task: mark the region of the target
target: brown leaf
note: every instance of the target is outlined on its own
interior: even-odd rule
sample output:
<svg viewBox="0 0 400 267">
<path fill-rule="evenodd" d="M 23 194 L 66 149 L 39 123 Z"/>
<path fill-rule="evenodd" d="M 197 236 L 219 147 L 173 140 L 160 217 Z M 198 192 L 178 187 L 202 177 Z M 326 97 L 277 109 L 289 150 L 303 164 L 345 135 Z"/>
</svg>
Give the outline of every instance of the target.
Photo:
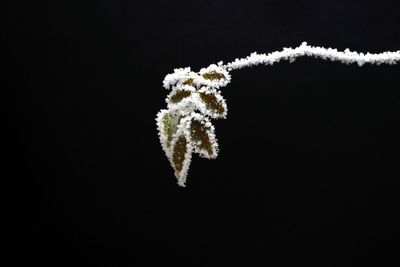
<svg viewBox="0 0 400 267">
<path fill-rule="evenodd" d="M 173 153 L 172 157 L 173 163 L 175 169 L 179 174 L 182 170 L 184 161 L 188 151 L 187 144 L 188 146 L 188 141 L 187 141 L 185 136 L 184 135 L 180 135 L 177 139 L 174 145 L 173 149 Z"/>
<path fill-rule="evenodd" d="M 204 122 L 196 119 L 192 119 L 190 128 L 191 132 L 191 137 L 196 149 L 196 152 L 203 156 L 207 158 L 215 158 L 217 155 L 217 145 L 215 140 L 214 131 L 213 127 L 207 127 Z"/>
<path fill-rule="evenodd" d="M 174 94 L 170 96 L 170 101 L 175 104 L 181 101 L 185 98 L 189 97 L 191 94 L 191 92 L 186 90 L 177 90 Z"/>
<path fill-rule="evenodd" d="M 226 112 L 225 103 L 221 96 L 219 100 L 216 95 L 218 93 L 214 92 L 200 92 L 199 94 L 201 99 L 204 103 L 205 104 L 207 109 L 208 109 L 219 116 L 224 116 L 224 115 Z"/>
<path fill-rule="evenodd" d="M 194 79 L 192 78 L 187 79 L 184 83 L 183 81 L 183 85 L 195 86 L 194 85 Z"/>
<path fill-rule="evenodd" d="M 211 72 L 202 74 L 202 75 L 205 79 L 212 80 L 216 80 L 225 79 L 225 75 L 221 73 L 215 72 L 217 71 L 213 71 Z"/>
</svg>

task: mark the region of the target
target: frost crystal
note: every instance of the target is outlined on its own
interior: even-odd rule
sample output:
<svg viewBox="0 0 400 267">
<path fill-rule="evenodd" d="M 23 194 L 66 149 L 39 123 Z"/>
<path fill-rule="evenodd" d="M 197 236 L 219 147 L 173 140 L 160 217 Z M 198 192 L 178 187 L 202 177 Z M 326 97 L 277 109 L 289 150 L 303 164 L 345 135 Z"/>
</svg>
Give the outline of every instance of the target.
<svg viewBox="0 0 400 267">
<path fill-rule="evenodd" d="M 288 60 L 291 64 L 297 57 L 308 56 L 333 61 L 338 61 L 345 64 L 357 63 L 360 67 L 366 64 L 387 64 L 392 65 L 400 61 L 400 50 L 395 52 L 385 52 L 377 54 L 353 52 L 346 48 L 343 52 L 336 49 L 310 46 L 304 41 L 300 46 L 293 48 L 285 48 L 281 51 L 277 51 L 266 54 L 251 53 L 248 57 L 235 60 L 224 65 L 222 61 L 201 69 L 198 73 L 191 71 L 190 67 L 174 69 L 173 73 L 166 75 L 163 81 L 164 88 L 172 89 L 166 100 L 168 109 L 162 109 L 157 115 L 156 119 L 160 142 L 165 153 L 175 171 L 175 175 L 180 186 L 185 186 L 187 176 L 193 151 L 202 157 L 210 159 L 216 158 L 218 154 L 218 145 L 215 133 L 215 129 L 209 119 L 226 118 L 227 112 L 227 105 L 219 90 L 231 81 L 230 71 L 258 65 L 271 65 L 282 60 Z"/>
</svg>

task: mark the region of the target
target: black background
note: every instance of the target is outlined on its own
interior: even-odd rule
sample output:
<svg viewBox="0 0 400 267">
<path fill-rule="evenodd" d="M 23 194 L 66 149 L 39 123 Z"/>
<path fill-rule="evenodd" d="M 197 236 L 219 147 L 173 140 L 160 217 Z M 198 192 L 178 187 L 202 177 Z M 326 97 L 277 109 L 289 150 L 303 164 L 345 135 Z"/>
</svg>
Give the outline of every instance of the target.
<svg viewBox="0 0 400 267">
<path fill-rule="evenodd" d="M 166 106 L 164 100 L 168 91 L 162 88 L 162 79 L 175 68 L 191 66 L 194 71 L 221 60 L 227 62 L 255 51 L 262 53 L 298 46 L 302 41 L 315 45 L 366 52 L 396 51 L 400 49 L 400 19 L 397 1 L 198 1 L 58 1 L 22 3 L 18 1 L 7 3 L 3 20 L 2 42 L 6 45 L 2 89 L 5 114 L 3 125 L 6 180 L 12 182 L 11 197 L 5 203 L 11 210 L 11 227 L 4 230 L 13 237 L 5 243 L 15 265 L 25 262 L 41 266 L 289 266 L 295 265 L 340 266 L 399 266 L 399 178 L 400 66 L 350 66 L 308 58 L 299 59 L 294 63 L 283 62 L 273 66 L 263 66 L 232 72 L 232 83 L 222 90 L 229 109 L 227 120 L 214 121 L 221 151 L 217 160 L 193 159 L 186 188 L 177 187 L 172 169 L 159 144 L 155 123 L 156 112 Z"/>
</svg>

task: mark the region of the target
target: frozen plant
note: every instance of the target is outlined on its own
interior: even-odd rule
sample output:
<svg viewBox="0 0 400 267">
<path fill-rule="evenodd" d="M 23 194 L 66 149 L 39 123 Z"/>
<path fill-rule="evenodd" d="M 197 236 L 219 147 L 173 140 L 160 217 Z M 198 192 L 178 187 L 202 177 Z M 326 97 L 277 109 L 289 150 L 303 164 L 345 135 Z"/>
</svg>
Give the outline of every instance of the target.
<svg viewBox="0 0 400 267">
<path fill-rule="evenodd" d="M 297 57 L 310 56 L 326 60 L 337 61 L 347 64 L 356 63 L 360 66 L 367 64 L 396 64 L 400 59 L 400 50 L 395 52 L 385 52 L 377 54 L 352 52 L 348 49 L 340 52 L 336 49 L 310 46 L 304 41 L 300 46 L 293 48 L 283 48 L 283 50 L 265 54 L 252 53 L 248 57 L 235 60 L 224 65 L 222 61 L 217 64 L 212 64 L 206 68 L 202 68 L 199 72 L 193 72 L 190 67 L 175 69 L 173 73 L 166 75 L 163 82 L 163 86 L 171 91 L 166 100 L 167 108 L 158 112 L 156 119 L 161 145 L 174 170 L 179 185 L 184 187 L 193 152 L 205 158 L 214 159 L 218 154 L 218 145 L 214 127 L 209 119 L 227 118 L 227 107 L 225 99 L 221 95 L 220 88 L 225 87 L 231 80 L 230 71 L 263 64 L 271 65 L 282 60 L 288 60 L 293 63 Z"/>
</svg>

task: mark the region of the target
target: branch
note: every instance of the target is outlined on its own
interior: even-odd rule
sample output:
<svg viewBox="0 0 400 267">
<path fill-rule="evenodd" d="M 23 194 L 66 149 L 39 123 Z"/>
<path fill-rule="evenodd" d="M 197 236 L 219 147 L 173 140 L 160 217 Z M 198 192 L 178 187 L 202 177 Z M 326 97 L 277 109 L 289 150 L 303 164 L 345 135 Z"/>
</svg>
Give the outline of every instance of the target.
<svg viewBox="0 0 400 267">
<path fill-rule="evenodd" d="M 288 60 L 293 63 L 297 57 L 308 56 L 326 60 L 337 61 L 346 64 L 357 63 L 360 67 L 367 63 L 376 65 L 385 64 L 393 65 L 400 61 L 400 50 L 395 52 L 386 52 L 375 54 L 354 52 L 347 49 L 343 51 L 338 51 L 337 49 L 320 47 L 309 46 L 305 41 L 301 45 L 295 48 L 285 48 L 281 51 L 277 51 L 267 54 L 259 54 L 255 52 L 246 58 L 236 59 L 234 61 L 221 66 L 225 68 L 229 71 L 262 64 L 265 65 L 271 65 L 282 60 Z"/>
<path fill-rule="evenodd" d="M 190 67 L 175 69 L 173 73 L 165 75 L 163 86 L 167 89 L 172 89 L 166 100 L 167 109 L 163 109 L 158 113 L 156 118 L 160 142 L 165 153 L 175 171 L 178 184 L 184 187 L 193 152 L 202 157 L 210 159 L 216 158 L 219 152 L 215 129 L 210 120 L 211 119 L 226 118 L 227 112 L 227 105 L 219 89 L 226 86 L 231 80 L 230 71 L 258 65 L 271 65 L 282 60 L 288 60 L 293 63 L 297 57 L 310 56 L 326 60 L 336 61 L 346 64 L 357 63 L 360 67 L 367 63 L 376 65 L 385 64 L 393 65 L 400 61 L 400 50 L 395 52 L 385 52 L 377 54 L 352 52 L 348 49 L 342 52 L 336 49 L 310 46 L 304 41 L 300 46 L 293 48 L 285 48 L 281 51 L 264 54 L 253 53 L 246 58 L 238 59 L 224 65 L 222 61 L 217 64 L 213 64 L 196 72 L 191 71 Z"/>
</svg>

